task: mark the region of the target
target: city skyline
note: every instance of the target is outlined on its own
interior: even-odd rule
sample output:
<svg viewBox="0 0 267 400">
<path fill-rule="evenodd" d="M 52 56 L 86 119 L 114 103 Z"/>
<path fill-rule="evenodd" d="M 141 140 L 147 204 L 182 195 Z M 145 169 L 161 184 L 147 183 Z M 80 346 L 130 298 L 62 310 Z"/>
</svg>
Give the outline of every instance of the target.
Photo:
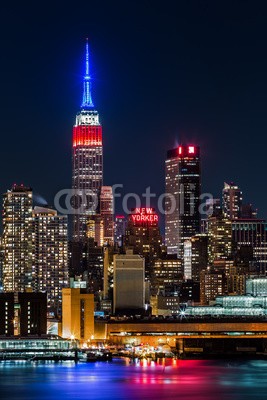
<svg viewBox="0 0 267 400">
<path fill-rule="evenodd" d="M 157 16 L 148 5 L 143 5 L 141 14 L 137 4 L 132 10 L 125 8 L 116 16 L 117 20 L 126 12 L 121 24 L 126 33 L 125 39 L 118 35 L 119 31 L 104 18 L 104 22 L 111 33 L 109 38 L 102 36 L 96 23 L 68 29 L 66 24 L 51 17 L 51 32 L 40 32 L 37 38 L 29 37 L 27 27 L 22 33 L 21 46 L 13 55 L 11 43 L 20 26 L 19 22 L 14 24 L 14 30 L 3 37 L 3 52 L 6 59 L 2 66 L 4 79 L 2 100 L 4 149 L 11 149 L 16 162 L 10 163 L 10 151 L 5 151 L 1 156 L 2 168 L 6 170 L 0 185 L 3 194 L 15 182 L 30 185 L 51 205 L 56 192 L 63 187 L 71 187 L 71 127 L 74 121 L 73 115 L 80 103 L 83 65 L 82 60 L 84 40 L 88 35 L 92 51 L 95 102 L 101 114 L 105 133 L 105 184 L 123 183 L 126 192 L 131 191 L 141 194 L 148 185 L 158 194 L 164 193 L 164 162 L 166 151 L 179 142 L 193 142 L 202 148 L 203 191 L 213 192 L 215 198 L 222 193 L 223 181 L 234 181 L 243 191 L 245 202 L 252 202 L 259 210 L 259 217 L 265 217 L 267 213 L 264 188 L 261 192 L 256 190 L 264 180 L 264 159 L 265 137 L 259 147 L 260 133 L 265 130 L 264 106 L 266 102 L 264 92 L 266 78 L 263 72 L 267 61 L 264 54 L 256 52 L 261 48 L 265 27 L 264 23 L 265 7 L 253 13 L 254 19 L 250 20 L 249 2 L 240 9 L 234 5 L 229 13 L 215 5 L 206 6 L 198 4 L 195 9 L 190 5 L 173 5 L 163 11 L 161 31 L 153 24 L 150 34 L 144 23 L 149 14 L 156 21 Z M 19 106 L 16 110 L 16 125 L 12 125 L 14 102 L 10 97 L 14 92 Z M 20 61 L 20 72 L 19 77 L 11 66 L 18 57 Z M 90 5 L 97 15 L 101 12 L 97 5 Z M 212 18 L 215 11 L 218 21 L 216 28 Z M 138 152 L 138 163 L 133 170 L 132 166 Z M 154 113 L 158 106 L 161 111 L 155 120 Z M 45 12 L 40 21 L 40 28 L 44 23 Z M 70 17 L 70 11 L 66 10 L 66 22 Z M 10 17 L 10 9 L 6 6 L 6 15 Z M 222 34 L 228 45 L 223 47 Z M 199 22 L 196 18 L 200 12 L 202 17 Z M 243 160 L 252 159 L 251 165 Z M 131 46 L 125 46 L 129 38 Z M 35 46 L 39 40 L 41 48 Z M 110 10 L 107 2 L 106 11 Z M 38 145 L 35 139 L 38 134 Z"/>
</svg>

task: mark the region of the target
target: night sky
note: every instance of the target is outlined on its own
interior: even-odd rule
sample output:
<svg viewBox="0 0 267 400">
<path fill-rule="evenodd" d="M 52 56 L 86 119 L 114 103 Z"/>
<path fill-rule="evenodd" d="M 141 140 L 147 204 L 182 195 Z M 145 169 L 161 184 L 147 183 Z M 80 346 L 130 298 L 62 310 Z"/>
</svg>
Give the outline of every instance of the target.
<svg viewBox="0 0 267 400">
<path fill-rule="evenodd" d="M 202 156 L 202 189 L 220 197 L 224 181 L 233 181 L 240 185 L 246 202 L 252 202 L 259 210 L 259 216 L 267 217 L 266 159 L 267 133 L 267 7 L 266 1 L 192 1 L 188 0 L 162 1 L 115 1 L 88 0 L 83 2 L 21 2 L 15 1 L 0 7 L 1 75 L 0 109 L 1 119 L 0 192 L 5 192 L 15 182 L 29 185 L 50 204 L 57 190 L 71 187 L 71 151 L 72 127 L 81 103 L 85 37 L 89 38 L 91 53 L 91 68 L 93 79 L 93 100 L 100 114 L 104 138 L 104 183 L 108 185 L 123 183 L 125 192 L 143 193 L 147 185 L 158 194 L 164 192 L 164 163 L 166 152 L 180 142 L 200 145 Z"/>
</svg>

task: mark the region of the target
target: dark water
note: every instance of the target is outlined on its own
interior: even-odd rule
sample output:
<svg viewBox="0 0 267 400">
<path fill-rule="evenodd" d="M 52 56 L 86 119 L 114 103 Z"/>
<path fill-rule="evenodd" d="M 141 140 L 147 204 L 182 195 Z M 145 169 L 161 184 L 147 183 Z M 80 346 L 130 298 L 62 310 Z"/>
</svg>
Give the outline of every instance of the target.
<svg viewBox="0 0 267 400">
<path fill-rule="evenodd" d="M 33 400 L 54 399 L 58 400 L 81 399 L 91 399 L 95 400 L 102 399 L 116 400 L 123 399 L 188 399 L 196 400 L 201 399 L 210 400 L 233 399 L 267 399 L 267 361 L 217 361 L 189 360 L 175 361 L 164 364 L 131 364 L 126 360 L 118 360 L 108 363 L 101 362 L 93 363 L 80 363 L 76 365 L 72 363 L 26 363 L 18 362 L 0 363 L 0 399 L 22 399 Z"/>
</svg>

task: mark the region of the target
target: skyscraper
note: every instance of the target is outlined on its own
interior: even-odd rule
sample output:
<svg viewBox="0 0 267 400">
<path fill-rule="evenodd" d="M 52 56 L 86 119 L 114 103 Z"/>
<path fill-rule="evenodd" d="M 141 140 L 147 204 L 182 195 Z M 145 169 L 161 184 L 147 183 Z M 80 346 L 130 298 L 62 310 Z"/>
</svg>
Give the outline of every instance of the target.
<svg viewBox="0 0 267 400">
<path fill-rule="evenodd" d="M 42 207 L 35 207 L 33 211 L 34 252 L 34 267 L 35 275 L 34 290 L 37 291 L 47 292 L 47 301 L 48 311 L 60 316 L 62 307 L 62 289 L 68 286 L 68 244 L 67 221 L 67 216 L 58 215 L 55 210 Z"/>
<path fill-rule="evenodd" d="M 113 196 L 112 187 L 110 186 L 102 186 L 101 190 L 100 199 L 100 214 L 103 219 L 104 237 L 104 244 L 114 245 L 114 221 L 113 200 Z"/>
<path fill-rule="evenodd" d="M 96 214 L 99 209 L 99 202 L 100 192 L 103 182 L 103 157 L 102 134 L 102 127 L 99 120 L 99 115 L 93 104 L 91 91 L 92 85 L 92 79 L 90 74 L 89 51 L 89 46 L 87 40 L 86 47 L 85 74 L 83 82 L 83 98 L 81 108 L 76 117 L 76 121 L 73 130 L 73 159 L 72 182 L 72 186 L 75 197 L 74 203 L 74 207 L 76 211 L 73 218 L 73 241 L 85 241 L 86 235 L 88 216 Z"/>
<path fill-rule="evenodd" d="M 180 146 L 167 152 L 165 183 L 166 193 L 165 210 L 166 214 L 165 219 L 165 237 L 168 253 L 173 254 L 178 254 L 178 257 L 183 258 L 184 252 L 183 245 L 185 240 L 200 232 L 200 212 L 199 212 L 201 184 L 200 179 L 200 149 L 196 146 L 188 145 L 190 146 Z"/>
<path fill-rule="evenodd" d="M 224 186 L 222 194 L 223 200 L 223 209 L 224 215 L 228 218 L 232 220 L 240 218 L 241 214 L 242 202 L 242 193 L 239 187 L 233 183 L 232 182 L 230 183 L 224 183 Z"/>
<path fill-rule="evenodd" d="M 23 291 L 28 288 L 32 288 L 34 279 L 32 266 L 33 260 L 33 246 L 32 223 L 32 189 L 23 185 L 15 185 L 3 195 L 3 238 L 2 242 L 3 248 L 3 289 L 8 292 L 17 291 Z"/>
</svg>

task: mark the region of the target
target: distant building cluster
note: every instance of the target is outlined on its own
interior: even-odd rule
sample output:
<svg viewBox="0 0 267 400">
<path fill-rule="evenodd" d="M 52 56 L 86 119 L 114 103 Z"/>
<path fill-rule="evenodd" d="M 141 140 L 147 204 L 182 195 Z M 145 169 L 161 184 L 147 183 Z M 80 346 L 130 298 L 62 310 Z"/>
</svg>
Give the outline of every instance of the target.
<svg viewBox="0 0 267 400">
<path fill-rule="evenodd" d="M 143 205 L 133 208 L 128 215 L 115 215 L 112 187 L 103 184 L 103 152 L 102 129 L 98 111 L 93 106 L 88 43 L 86 43 L 86 65 L 82 103 L 73 128 L 72 153 L 72 194 L 70 215 L 62 215 L 53 208 L 34 204 L 32 189 L 23 185 L 13 185 L 3 196 L 3 232 L 1 237 L 0 258 L 1 285 L 0 304 L 2 321 L 0 335 L 14 335 L 43 334 L 48 328 L 67 338 L 71 337 L 87 342 L 94 338 L 94 316 L 129 315 L 174 315 L 185 309 L 191 314 L 197 315 L 212 314 L 216 308 L 219 313 L 230 313 L 233 304 L 240 310 L 254 307 L 253 296 L 260 296 L 261 307 L 266 308 L 267 229 L 266 221 L 257 217 L 257 211 L 249 204 L 244 204 L 242 191 L 236 183 L 224 182 L 221 199 L 210 198 L 203 204 L 201 188 L 201 150 L 198 145 L 182 144 L 167 152 L 165 167 L 165 235 L 160 232 L 159 215 L 155 208 Z"/>
</svg>

